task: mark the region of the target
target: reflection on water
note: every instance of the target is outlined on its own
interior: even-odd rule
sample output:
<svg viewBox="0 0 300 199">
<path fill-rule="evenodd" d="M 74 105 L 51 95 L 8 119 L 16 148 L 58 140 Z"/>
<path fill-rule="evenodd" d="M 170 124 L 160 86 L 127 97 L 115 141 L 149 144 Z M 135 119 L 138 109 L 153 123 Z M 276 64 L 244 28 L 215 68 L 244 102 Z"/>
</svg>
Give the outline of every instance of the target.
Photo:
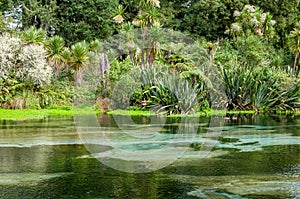
<svg viewBox="0 0 300 199">
<path fill-rule="evenodd" d="M 196 125 L 198 130 L 196 136 L 184 142 L 190 142 L 190 145 L 182 157 L 165 168 L 149 173 L 127 173 L 115 170 L 99 162 L 87 149 L 80 139 L 76 131 L 73 118 L 50 118 L 42 120 L 18 121 L 0 121 L 0 198 L 159 198 L 264 198 L 295 198 L 300 195 L 300 118 L 295 116 L 285 116 L 248 115 L 225 121 L 225 125 L 212 151 L 205 158 L 199 157 L 199 151 L 203 142 L 208 142 L 211 138 L 207 132 L 210 118 L 206 117 L 200 118 L 200 123 Z M 126 138 L 120 136 L 116 122 L 108 115 L 99 115 L 99 121 L 102 127 L 117 140 L 122 149 L 143 151 L 162 148 L 168 139 L 172 138 L 180 126 L 180 118 L 168 118 L 164 126 L 157 131 L 157 125 L 149 126 L 149 117 L 134 117 L 133 119 L 137 124 L 148 125 L 147 128 L 151 129 L 151 134 L 141 130 L 141 143 L 132 143 Z M 182 143 L 173 143 L 174 150 L 164 151 L 163 156 L 150 158 L 159 158 L 169 155 L 177 149 L 182 147 Z M 113 146 L 105 145 L 100 148 L 107 152 L 113 151 Z M 142 127 L 124 123 L 125 128 L 137 129 Z M 160 139 L 150 141 L 144 139 L 155 135 Z M 128 165 L 136 160 L 127 160 Z M 95 143 L 91 143 L 93 147 L 100 147 Z M 118 155 L 114 161 L 118 162 Z"/>
</svg>

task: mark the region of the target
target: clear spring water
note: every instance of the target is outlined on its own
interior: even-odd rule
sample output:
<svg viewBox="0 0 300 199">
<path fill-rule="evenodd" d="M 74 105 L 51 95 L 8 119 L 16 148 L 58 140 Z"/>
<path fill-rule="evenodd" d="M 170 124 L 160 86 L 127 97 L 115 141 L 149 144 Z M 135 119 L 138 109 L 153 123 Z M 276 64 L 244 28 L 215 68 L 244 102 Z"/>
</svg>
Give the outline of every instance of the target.
<svg viewBox="0 0 300 199">
<path fill-rule="evenodd" d="M 94 157 L 83 143 L 76 131 L 73 118 L 49 118 L 41 120 L 11 121 L 0 120 L 0 198 L 138 198 L 212 198 L 221 199 L 230 198 L 234 199 L 247 198 L 300 198 L 300 116 L 243 115 L 231 120 L 224 120 L 224 124 L 218 137 L 214 139 L 214 146 L 204 157 L 200 157 L 201 146 L 204 140 L 208 141 L 211 137 L 206 134 L 210 118 L 200 118 L 197 127 L 197 134 L 191 138 L 184 140 L 185 153 L 175 161 L 160 169 L 146 173 L 129 173 L 116 170 L 107 166 Z M 171 146 L 169 140 L 176 134 L 180 124 L 180 119 L 167 119 L 163 128 L 157 128 L 157 125 L 149 125 L 149 117 L 134 117 L 137 126 L 128 123 L 127 128 L 136 129 L 135 136 L 139 136 L 140 142 L 134 142 L 118 133 L 115 120 L 110 115 L 99 115 L 100 124 L 112 137 L 119 148 L 130 151 L 142 151 L 154 149 L 159 150 L 168 145 L 170 150 L 162 151 L 164 156 L 156 156 L 150 157 L 158 161 L 172 154 L 179 147 L 183 146 L 180 140 L 174 140 Z M 129 164 L 138 160 L 128 157 L 125 162 Z M 106 151 L 113 151 L 113 146 L 106 146 Z M 144 131 L 140 124 L 147 125 L 148 131 Z M 118 116 L 123 117 L 125 122 L 127 116 Z M 151 140 L 151 136 L 156 138 Z"/>
</svg>

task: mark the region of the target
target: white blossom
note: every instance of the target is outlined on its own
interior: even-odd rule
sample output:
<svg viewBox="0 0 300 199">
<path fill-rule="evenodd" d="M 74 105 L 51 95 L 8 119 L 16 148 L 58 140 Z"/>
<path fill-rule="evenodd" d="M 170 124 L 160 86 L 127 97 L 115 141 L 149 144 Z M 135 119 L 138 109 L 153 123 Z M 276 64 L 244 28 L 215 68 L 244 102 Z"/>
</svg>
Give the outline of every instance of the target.
<svg viewBox="0 0 300 199">
<path fill-rule="evenodd" d="M 233 23 L 232 25 L 232 29 L 234 32 L 238 32 L 242 29 L 241 28 L 237 23 Z"/>
<path fill-rule="evenodd" d="M 261 29 L 260 28 L 256 30 L 256 34 L 259 36 L 262 36 L 263 34 Z"/>
<path fill-rule="evenodd" d="M 112 18 L 114 19 L 116 23 L 121 24 L 124 20 L 124 19 L 121 15 L 117 15 L 114 17 Z"/>
<path fill-rule="evenodd" d="M 263 23 L 265 22 L 266 18 L 266 13 L 262 13 L 260 18 L 260 22 Z"/>
<path fill-rule="evenodd" d="M 157 27 L 161 26 L 160 25 L 159 21 L 154 20 L 156 21 L 153 22 L 153 26 Z"/>
<path fill-rule="evenodd" d="M 28 46 L 24 46 L 22 53 L 19 54 L 20 58 L 23 62 L 23 67 L 22 67 L 17 71 L 16 76 L 22 80 L 24 81 L 28 81 L 34 83 L 35 85 L 42 86 L 45 84 L 49 84 L 51 80 L 52 75 L 52 71 L 51 67 L 47 64 L 45 57 L 46 57 L 46 52 L 43 47 L 44 46 L 36 45 L 26 45 Z"/>
<path fill-rule="evenodd" d="M 271 20 L 270 23 L 271 26 L 273 26 L 277 23 L 276 22 L 275 20 Z"/>
<path fill-rule="evenodd" d="M 250 5 L 246 5 L 245 8 L 247 11 L 247 12 L 252 13 L 256 12 L 255 11 L 255 6 Z"/>
<path fill-rule="evenodd" d="M 233 16 L 236 17 L 240 16 L 240 12 L 238 11 L 234 11 Z"/>
<path fill-rule="evenodd" d="M 155 6 L 159 8 L 160 8 L 160 1 L 158 0 L 154 0 L 152 1 L 154 5 Z"/>
<path fill-rule="evenodd" d="M 136 26 L 140 26 L 140 21 L 138 19 L 134 19 L 132 22 L 133 25 Z"/>
<path fill-rule="evenodd" d="M 3 79 L 5 79 L 9 74 L 12 71 L 17 67 L 18 60 L 17 57 L 21 48 L 21 41 L 19 38 L 13 37 L 7 34 L 0 36 L 0 80 Z"/>
<path fill-rule="evenodd" d="M 250 19 L 250 23 L 253 25 L 257 25 L 258 24 L 258 20 L 254 17 L 255 18 Z"/>
<path fill-rule="evenodd" d="M 52 75 L 52 71 L 51 67 L 47 64 L 45 55 L 46 53 L 43 46 L 37 45 L 24 45 L 19 38 L 6 35 L 2 35 L 4 36 L 0 36 L 0 79 L 5 80 L 9 76 L 14 76 L 17 80 L 21 81 L 25 81 L 33 84 L 37 86 L 42 86 L 49 83 L 51 79 Z"/>
</svg>

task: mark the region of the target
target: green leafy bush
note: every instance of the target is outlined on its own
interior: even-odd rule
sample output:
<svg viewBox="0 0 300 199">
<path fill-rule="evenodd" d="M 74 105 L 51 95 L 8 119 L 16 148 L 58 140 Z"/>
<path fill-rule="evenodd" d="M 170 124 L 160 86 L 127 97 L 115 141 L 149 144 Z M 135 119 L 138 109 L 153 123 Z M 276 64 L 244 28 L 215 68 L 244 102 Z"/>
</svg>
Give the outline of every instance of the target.
<svg viewBox="0 0 300 199">
<path fill-rule="evenodd" d="M 137 105 L 142 108 L 149 108 L 158 112 L 162 112 L 168 114 L 188 114 L 193 112 L 197 110 L 198 100 L 198 84 L 196 83 L 193 84 L 189 81 L 185 79 L 180 77 L 179 73 L 173 71 L 169 71 L 163 68 L 157 66 L 151 68 L 141 69 L 137 72 L 136 81 L 140 83 L 141 88 L 135 91 L 135 95 L 132 95 L 131 100 L 133 102 Z"/>
<path fill-rule="evenodd" d="M 289 84 L 285 84 L 282 82 L 287 82 L 285 75 L 282 71 L 267 67 L 256 67 L 248 69 L 236 63 L 237 64 L 230 68 L 221 68 L 226 94 L 228 98 L 230 106 L 235 109 L 242 110 L 270 111 L 279 109 L 280 110 L 293 110 L 300 107 L 299 94 L 300 90 L 300 86 L 299 81 L 287 83 Z M 284 75 L 278 75 L 278 73 L 282 73 Z"/>
</svg>

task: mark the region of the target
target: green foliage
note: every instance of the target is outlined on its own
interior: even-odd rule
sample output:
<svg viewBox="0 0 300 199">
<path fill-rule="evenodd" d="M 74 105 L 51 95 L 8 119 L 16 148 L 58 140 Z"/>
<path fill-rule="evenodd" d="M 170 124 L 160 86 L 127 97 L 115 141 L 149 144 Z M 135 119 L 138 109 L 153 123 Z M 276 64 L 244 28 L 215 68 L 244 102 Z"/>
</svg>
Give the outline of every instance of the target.
<svg viewBox="0 0 300 199">
<path fill-rule="evenodd" d="M 203 74 L 211 74 L 210 70 L 217 66 L 220 70 L 213 72 L 216 77 L 221 74 L 223 82 L 214 82 L 215 85 L 224 83 L 228 102 L 234 109 L 263 111 L 282 110 L 293 110 L 299 106 L 299 84 L 298 80 L 300 52 L 299 45 L 299 0 L 288 1 L 244 0 L 210 0 L 188 1 L 179 0 L 171 1 L 162 0 L 136 1 L 80 0 L 76 1 L 64 0 L 10 0 L 0 2 L 0 86 L 0 106 L 7 108 L 44 108 L 60 105 L 70 105 L 72 96 L 93 101 L 98 97 L 107 98 L 114 96 L 115 103 L 125 110 L 129 105 L 144 109 L 151 109 L 168 114 L 187 113 L 213 106 L 209 90 L 209 77 Z M 75 94 L 73 84 L 81 85 L 82 80 L 89 79 L 92 67 L 99 64 L 99 55 L 108 48 L 117 49 L 118 53 L 108 53 L 110 67 L 94 84 L 98 88 L 78 89 Z M 175 38 L 176 42 L 170 42 L 162 33 L 162 26 L 184 32 L 200 41 L 186 46 L 188 42 L 176 40 L 179 36 L 169 31 L 168 38 Z M 103 45 L 101 39 L 105 39 L 117 32 L 121 33 L 123 42 L 110 40 Z M 10 22 L 22 20 L 22 27 L 25 31 L 17 32 L 11 27 Z M 143 37 L 137 39 L 135 34 L 130 34 L 135 27 L 146 28 L 141 31 Z M 139 49 L 135 47 L 144 42 L 145 48 Z M 22 18 L 18 9 L 19 4 L 22 8 Z M 55 32 L 48 32 L 51 26 L 55 28 Z M 115 56 L 122 51 L 122 57 Z M 52 73 L 52 69 L 55 76 L 51 81 Z M 137 81 L 143 84 L 137 86 Z M 140 65 L 143 69 L 137 69 Z"/>
<path fill-rule="evenodd" d="M 9 4 L 10 0 L 1 0 L 0 3 L 0 13 L 4 12 L 5 11 L 9 8 Z"/>
<path fill-rule="evenodd" d="M 295 53 L 295 57 L 293 67 L 294 72 L 293 70 L 294 75 L 298 75 L 297 74 L 299 70 L 299 66 L 300 48 L 300 26 L 299 28 L 295 28 L 293 31 L 292 30 L 288 36 L 288 42 L 287 42 L 289 49 L 291 52 Z"/>
<path fill-rule="evenodd" d="M 270 40 L 271 39 L 276 36 L 275 31 L 274 25 L 276 24 L 276 21 L 272 19 L 272 15 L 269 12 L 265 13 L 258 7 L 253 6 L 249 5 L 245 5 L 245 7 L 241 10 L 243 11 L 234 11 L 233 15 L 235 18 L 234 23 L 231 24 L 230 28 L 225 31 L 226 34 L 229 34 L 233 36 L 233 37 L 235 41 L 236 37 L 242 34 L 246 34 L 246 32 L 248 36 L 250 31 L 253 34 Z"/>
<path fill-rule="evenodd" d="M 111 67 L 103 76 L 99 78 L 99 82 L 97 84 L 97 95 L 102 98 L 111 98 L 112 96 L 112 91 L 121 78 L 125 76 L 127 72 L 131 71 L 133 68 L 133 66 L 130 59 L 128 58 L 126 58 L 126 59 L 122 61 L 114 60 L 110 63 Z"/>
<path fill-rule="evenodd" d="M 70 56 L 70 54 L 69 49 L 65 47 L 65 42 L 62 37 L 58 36 L 54 36 L 45 42 L 45 47 L 47 51 L 46 56 L 47 56 L 47 60 L 49 64 L 54 70 L 55 76 L 58 77 L 60 72 L 62 69 L 63 68 L 67 66 Z"/>
<path fill-rule="evenodd" d="M 281 110 L 293 110 L 299 107 L 300 103 L 299 98 L 300 85 L 298 81 L 294 83 L 289 83 L 285 86 L 283 82 L 287 82 L 286 77 L 282 76 L 278 76 L 278 73 L 283 73 L 279 70 L 275 71 L 274 68 L 264 67 L 256 67 L 248 69 L 240 65 L 236 61 L 235 65 L 230 68 L 221 68 L 222 72 L 222 76 L 224 81 L 226 94 L 229 100 L 229 104 L 232 108 L 240 110 L 247 110 L 270 111 L 278 109 Z"/>
<path fill-rule="evenodd" d="M 172 2 L 168 1 L 161 1 L 163 13 L 167 8 L 168 12 L 166 14 L 169 19 L 165 22 L 165 26 L 170 27 L 183 32 L 189 33 L 196 36 L 205 36 L 208 40 L 217 39 L 218 37 L 222 37 L 225 30 L 232 22 L 232 14 L 234 10 L 240 10 L 249 1 L 245 0 L 226 0 L 206 1 L 208 0 L 190 1 L 177 0 Z"/>
<path fill-rule="evenodd" d="M 21 5 L 22 9 L 22 25 L 24 29 L 27 29 L 32 26 L 43 29 L 44 31 L 48 31 L 50 30 L 50 26 L 54 26 L 59 25 L 59 23 L 56 16 L 56 12 L 58 11 L 57 1 L 55 0 L 42 0 L 44 1 L 36 0 L 15 0 L 13 5 Z"/>
<path fill-rule="evenodd" d="M 293 30 L 293 29 L 300 20 L 300 4 L 299 0 L 279 1 L 257 0 L 250 0 L 248 4 L 254 5 L 259 7 L 266 12 L 270 12 L 270 13 L 276 21 L 277 22 L 275 26 L 276 33 L 278 34 L 280 39 L 279 43 L 281 47 L 285 47 L 286 45 L 286 37 L 289 32 Z"/>
<path fill-rule="evenodd" d="M 5 18 L 1 11 L 0 12 L 0 34 L 8 32 L 10 32 L 10 28 L 9 28 L 7 19 Z"/>
<path fill-rule="evenodd" d="M 70 67 L 74 68 L 75 69 L 74 78 L 76 81 L 76 82 L 80 84 L 82 80 L 82 71 L 87 67 L 89 56 L 89 46 L 87 42 L 83 41 L 82 41 L 71 46 L 71 50 L 70 61 L 69 60 Z"/>
<path fill-rule="evenodd" d="M 108 74 L 110 81 L 115 82 L 119 81 L 121 77 L 129 71 L 133 69 L 133 66 L 129 58 L 126 58 L 126 59 L 120 62 L 116 60 L 111 63 L 111 68 L 108 72 Z"/>
<path fill-rule="evenodd" d="M 46 38 L 46 32 L 42 29 L 37 29 L 33 26 L 32 25 L 29 29 L 22 32 L 21 33 L 20 37 L 25 44 L 43 44 Z"/>
<path fill-rule="evenodd" d="M 9 102 L 21 89 L 22 91 L 26 84 L 18 82 L 17 80 L 8 78 L 8 79 L 4 80 L 6 81 L 0 80 L 0 91 L 1 89 L 0 98 L 0 104 L 2 107 L 9 108 L 10 106 Z"/>
<path fill-rule="evenodd" d="M 193 84 L 186 80 L 182 78 L 180 78 L 178 73 L 174 72 L 169 72 L 162 68 L 158 67 L 155 67 L 147 69 L 141 69 L 140 74 L 137 81 L 141 83 L 141 90 L 137 90 L 136 93 L 141 91 L 139 100 L 131 98 L 131 100 L 135 101 L 142 108 L 150 108 L 158 112 L 162 112 L 168 114 L 188 114 L 196 111 L 198 103 L 198 84 L 196 83 Z"/>
<path fill-rule="evenodd" d="M 49 85 L 43 87 L 38 89 L 32 90 L 24 83 L 13 79 L 8 79 L 4 82 L 0 80 L 0 88 L 1 92 L 0 97 L 0 107 L 6 108 L 17 109 L 23 109 L 27 108 L 32 109 L 37 109 L 46 108 L 53 105 L 71 105 L 72 101 L 73 93 L 72 88 L 64 83 L 60 82 L 53 82 L 51 86 Z"/>
<path fill-rule="evenodd" d="M 16 120 L 37 119 L 43 119 L 49 117 L 73 117 L 75 113 L 76 114 L 81 115 L 87 114 L 91 114 L 95 112 L 94 110 L 73 110 L 71 106 L 62 106 L 56 107 L 58 106 L 52 106 L 47 109 L 37 110 L 30 109 L 24 110 L 14 110 L 0 109 L 0 119 L 11 120 Z"/>
<path fill-rule="evenodd" d="M 82 41 L 82 40 L 91 41 L 97 38 L 106 38 L 112 35 L 115 31 L 115 25 L 113 19 L 113 12 L 116 7 L 117 9 L 117 1 L 103 0 L 84 0 L 72 1 L 62 0 L 57 2 L 58 8 L 56 14 L 57 25 L 55 26 L 56 30 L 56 33 L 65 39 L 68 45 L 71 44 Z"/>
<path fill-rule="evenodd" d="M 275 50 L 272 45 L 271 45 L 262 39 L 255 35 L 251 34 L 248 33 L 237 38 L 235 43 L 234 44 L 235 49 L 237 50 L 239 55 L 238 57 L 239 61 L 250 67 L 260 66 L 271 65 L 272 59 L 272 54 L 275 54 Z"/>
</svg>

